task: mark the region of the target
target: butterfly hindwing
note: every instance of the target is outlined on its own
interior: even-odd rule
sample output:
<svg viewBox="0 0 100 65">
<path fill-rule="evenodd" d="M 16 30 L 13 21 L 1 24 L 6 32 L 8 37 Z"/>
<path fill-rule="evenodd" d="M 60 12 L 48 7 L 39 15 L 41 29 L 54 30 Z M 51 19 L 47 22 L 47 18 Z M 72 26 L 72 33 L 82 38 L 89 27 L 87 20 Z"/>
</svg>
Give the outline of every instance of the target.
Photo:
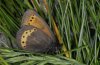
<svg viewBox="0 0 100 65">
<path fill-rule="evenodd" d="M 18 40 L 18 42 L 22 49 L 24 49 L 24 50 L 33 51 L 33 52 L 40 52 L 43 53 L 43 52 L 48 52 L 48 50 L 50 50 L 52 45 L 53 46 L 53 42 L 52 42 L 53 40 L 50 37 L 49 38 L 47 34 L 45 34 L 43 31 L 37 28 L 32 26 L 25 26 L 23 27 L 19 30 L 20 33 L 17 34 L 17 36 L 20 36 L 16 38 L 20 39 L 20 40 Z M 34 30 L 34 31 L 33 30 Z M 52 44 L 51 44 L 52 43 Z"/>
</svg>

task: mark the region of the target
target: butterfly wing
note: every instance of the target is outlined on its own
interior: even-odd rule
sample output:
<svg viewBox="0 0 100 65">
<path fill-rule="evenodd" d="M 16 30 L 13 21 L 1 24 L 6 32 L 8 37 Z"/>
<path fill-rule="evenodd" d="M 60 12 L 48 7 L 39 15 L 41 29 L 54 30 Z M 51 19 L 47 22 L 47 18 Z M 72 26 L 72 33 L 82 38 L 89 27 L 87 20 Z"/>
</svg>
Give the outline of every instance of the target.
<svg viewBox="0 0 100 65">
<path fill-rule="evenodd" d="M 58 51 L 57 46 L 58 46 L 55 40 L 55 38 L 48 25 L 47 24 L 35 11 L 31 10 L 27 10 L 24 14 L 22 19 L 22 23 L 21 28 L 18 32 L 17 35 L 17 41 L 19 45 L 19 47 L 25 50 L 36 52 L 43 52 L 41 53 L 48 52 L 49 53 L 50 51 L 50 54 L 56 51 L 57 49 Z"/>
<path fill-rule="evenodd" d="M 49 35 L 47 35 L 41 30 L 35 27 L 31 26 L 25 26 L 21 28 L 17 34 L 17 40 L 20 47 L 21 48 L 25 50 L 34 52 L 38 52 L 42 53 L 52 51 L 53 52 L 56 50 L 53 48 L 57 48 L 54 46 L 56 46 L 54 42 L 53 44 L 53 40 L 49 37 L 47 36 Z"/>
<path fill-rule="evenodd" d="M 34 10 L 27 10 L 24 14 L 22 20 L 22 26 L 27 25 L 31 25 L 40 29 L 46 34 L 50 37 L 55 41 L 55 38 L 48 25 Z"/>
</svg>

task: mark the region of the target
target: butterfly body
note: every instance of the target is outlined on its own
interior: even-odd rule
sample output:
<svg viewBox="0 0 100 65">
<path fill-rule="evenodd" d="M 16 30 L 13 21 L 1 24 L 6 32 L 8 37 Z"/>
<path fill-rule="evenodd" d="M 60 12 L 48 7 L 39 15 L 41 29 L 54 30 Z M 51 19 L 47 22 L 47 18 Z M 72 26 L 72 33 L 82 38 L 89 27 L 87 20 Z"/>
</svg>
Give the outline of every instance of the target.
<svg viewBox="0 0 100 65">
<path fill-rule="evenodd" d="M 36 12 L 32 10 L 27 10 L 29 11 L 26 11 L 24 15 L 23 15 L 21 28 L 17 33 L 17 41 L 20 48 L 28 51 L 36 52 L 43 53 L 51 51 L 51 52 L 55 52 L 56 48 L 57 48 L 55 38 L 49 27 L 46 23 Z"/>
</svg>

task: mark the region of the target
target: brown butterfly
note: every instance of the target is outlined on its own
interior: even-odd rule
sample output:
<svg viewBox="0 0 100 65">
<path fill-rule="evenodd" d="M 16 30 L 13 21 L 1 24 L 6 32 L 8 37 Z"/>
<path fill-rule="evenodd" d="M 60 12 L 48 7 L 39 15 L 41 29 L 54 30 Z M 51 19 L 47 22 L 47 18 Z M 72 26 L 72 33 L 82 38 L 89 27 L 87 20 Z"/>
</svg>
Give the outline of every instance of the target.
<svg viewBox="0 0 100 65">
<path fill-rule="evenodd" d="M 22 19 L 22 23 L 21 28 L 18 32 L 17 35 L 17 41 L 20 47 L 21 48 L 28 51 L 34 52 L 45 53 L 49 53 L 50 52 L 51 53 L 56 52 L 57 48 L 57 44 L 55 38 L 48 25 L 34 10 L 27 10 L 24 14 Z"/>
</svg>

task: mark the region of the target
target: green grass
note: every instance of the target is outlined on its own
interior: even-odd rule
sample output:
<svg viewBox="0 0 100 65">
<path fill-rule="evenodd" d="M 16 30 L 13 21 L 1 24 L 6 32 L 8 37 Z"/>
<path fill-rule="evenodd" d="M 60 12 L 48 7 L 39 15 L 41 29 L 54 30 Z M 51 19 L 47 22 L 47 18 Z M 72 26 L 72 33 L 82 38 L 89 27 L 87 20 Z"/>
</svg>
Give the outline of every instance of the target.
<svg viewBox="0 0 100 65">
<path fill-rule="evenodd" d="M 12 65 L 10 64 L 16 65 L 20 65 L 18 64 L 25 65 L 36 65 L 34 64 L 40 65 L 44 65 L 50 63 L 56 65 L 99 65 L 100 63 L 100 31 L 100 4 L 99 0 L 46 0 L 49 8 L 49 12 L 47 12 L 44 6 L 43 0 L 42 0 L 39 4 L 37 0 L 0 0 L 0 32 L 3 32 L 7 40 L 1 48 L 0 46 L 0 65 Z M 63 51 L 60 53 L 56 55 L 49 55 L 33 53 L 28 52 L 21 50 L 19 50 L 17 45 L 16 42 L 16 34 L 17 32 L 20 28 L 21 20 L 24 13 L 27 9 L 35 9 L 38 13 L 48 24 L 54 33 L 54 31 L 52 19 L 51 17 L 53 17 L 55 21 L 56 24 L 57 22 L 58 29 L 62 39 L 63 43 L 68 51 L 65 51 L 69 53 L 70 57 L 68 58 L 62 55 L 65 53 Z M 35 2 L 32 2 L 33 1 Z M 8 48 L 5 48 L 6 47 Z"/>
</svg>

